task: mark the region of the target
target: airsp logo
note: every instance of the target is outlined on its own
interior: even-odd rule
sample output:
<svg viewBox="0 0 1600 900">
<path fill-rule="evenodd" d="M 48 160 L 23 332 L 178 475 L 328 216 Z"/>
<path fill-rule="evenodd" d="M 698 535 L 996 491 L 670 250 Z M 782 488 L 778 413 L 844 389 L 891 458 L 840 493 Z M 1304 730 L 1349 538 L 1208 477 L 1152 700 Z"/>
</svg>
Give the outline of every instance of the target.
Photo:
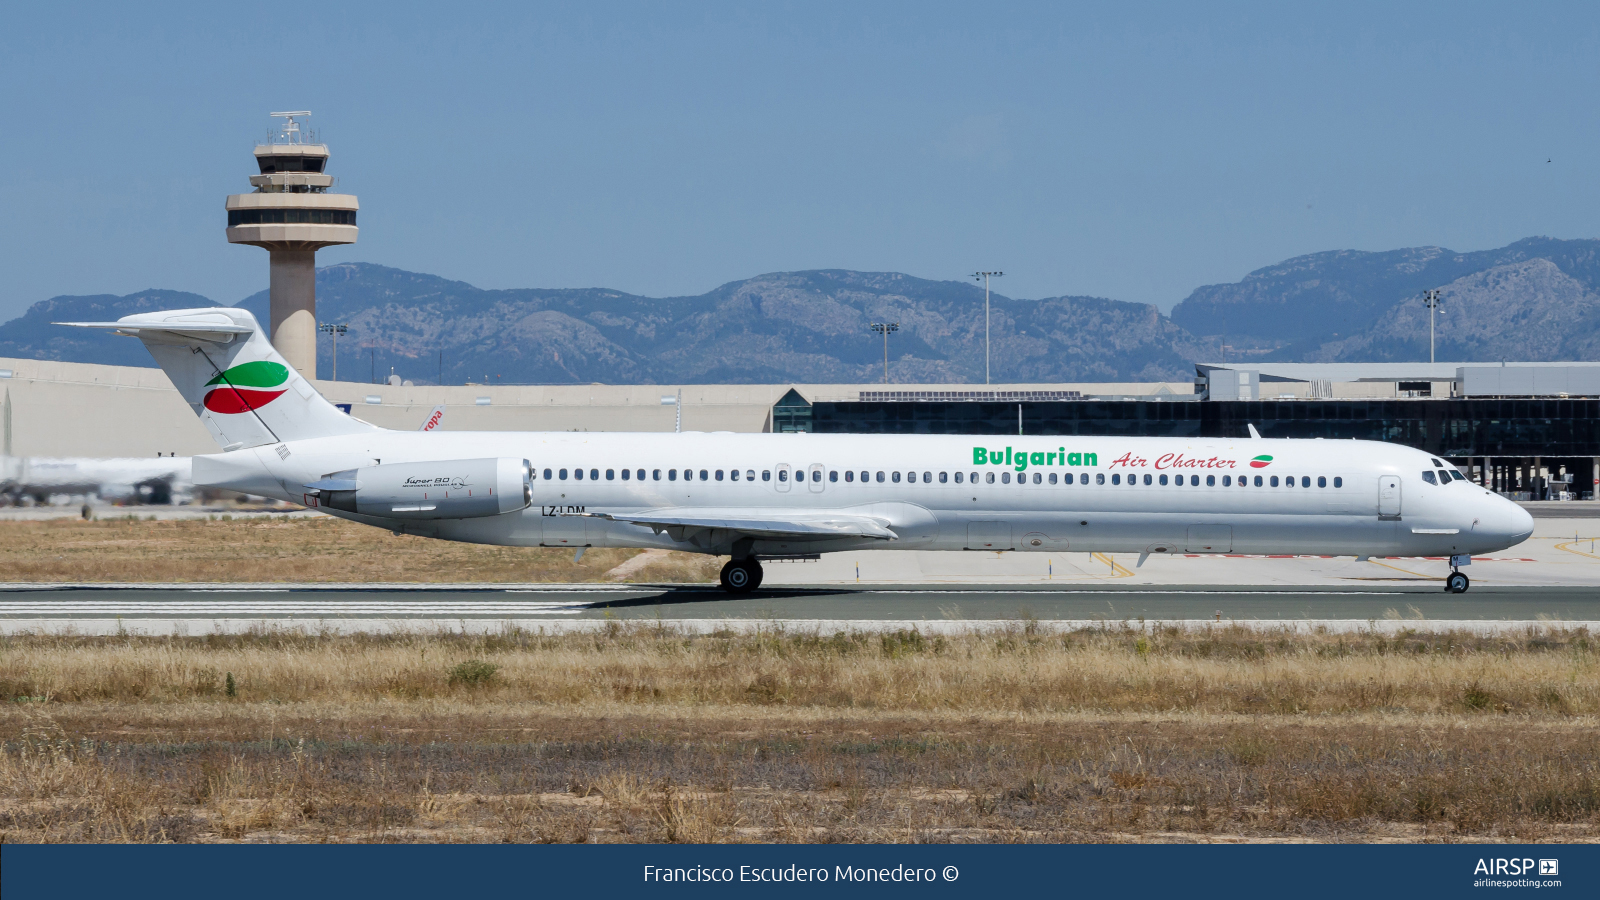
<svg viewBox="0 0 1600 900">
<path fill-rule="evenodd" d="M 1474 875 L 1511 875 L 1516 876 L 1532 873 L 1536 860 L 1529 858 L 1480 858 L 1474 870 Z M 1542 859 L 1537 861 L 1540 875 L 1558 875 L 1558 859 Z"/>
</svg>

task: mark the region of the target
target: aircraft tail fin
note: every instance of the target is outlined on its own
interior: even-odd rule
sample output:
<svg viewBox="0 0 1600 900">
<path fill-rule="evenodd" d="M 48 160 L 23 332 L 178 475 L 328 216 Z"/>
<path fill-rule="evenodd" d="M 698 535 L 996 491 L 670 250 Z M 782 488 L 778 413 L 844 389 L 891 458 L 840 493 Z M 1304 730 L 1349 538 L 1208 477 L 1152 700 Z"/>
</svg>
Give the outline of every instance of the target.
<svg viewBox="0 0 1600 900">
<path fill-rule="evenodd" d="M 371 431 L 376 427 L 348 416 L 326 400 L 276 352 L 250 312 L 235 308 L 205 308 L 136 314 L 111 322 L 75 322 L 55 324 L 104 329 L 140 339 L 224 451 L 290 441 Z"/>
</svg>

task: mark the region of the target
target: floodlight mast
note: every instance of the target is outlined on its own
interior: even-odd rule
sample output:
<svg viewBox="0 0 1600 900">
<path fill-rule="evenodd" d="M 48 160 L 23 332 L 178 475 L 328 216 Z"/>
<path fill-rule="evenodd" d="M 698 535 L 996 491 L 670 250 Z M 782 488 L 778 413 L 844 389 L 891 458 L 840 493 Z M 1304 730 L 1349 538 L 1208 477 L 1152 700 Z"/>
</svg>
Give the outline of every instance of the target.
<svg viewBox="0 0 1600 900">
<path fill-rule="evenodd" d="M 332 380 L 337 382 L 337 341 L 339 336 L 348 333 L 348 325 L 341 323 L 323 323 L 318 326 L 319 331 L 330 334 L 332 342 L 331 356 L 332 360 Z"/>
<path fill-rule="evenodd" d="M 982 278 L 985 288 L 985 384 L 991 384 L 990 361 L 990 277 L 999 277 L 1005 274 L 1000 271 L 980 271 L 973 274 L 974 279 Z"/>
<path fill-rule="evenodd" d="M 1441 303 L 1441 291 L 1437 289 L 1431 289 L 1424 292 L 1424 303 L 1430 310 L 1430 364 L 1435 362 L 1435 321 L 1436 311 Z"/>
<path fill-rule="evenodd" d="M 869 328 L 873 331 L 883 336 L 884 352 L 884 385 L 889 384 L 888 340 L 888 336 L 900 329 L 900 323 L 870 323 Z"/>
</svg>

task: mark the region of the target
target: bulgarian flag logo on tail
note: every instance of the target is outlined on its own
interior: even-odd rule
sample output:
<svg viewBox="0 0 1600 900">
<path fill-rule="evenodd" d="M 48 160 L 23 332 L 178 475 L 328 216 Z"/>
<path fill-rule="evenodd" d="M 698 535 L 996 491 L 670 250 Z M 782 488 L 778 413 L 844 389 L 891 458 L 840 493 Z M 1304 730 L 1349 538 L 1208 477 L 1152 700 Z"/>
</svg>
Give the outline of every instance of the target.
<svg viewBox="0 0 1600 900">
<path fill-rule="evenodd" d="M 1269 455 L 1259 455 L 1250 460 L 1249 465 L 1253 468 L 1263 468 L 1267 466 L 1273 461 L 1273 457 Z"/>
<path fill-rule="evenodd" d="M 269 361 L 254 361 L 231 367 L 207 382 L 208 391 L 202 404 L 209 411 L 221 414 L 238 414 L 261 408 L 285 393 L 288 376 L 287 366 Z"/>
</svg>

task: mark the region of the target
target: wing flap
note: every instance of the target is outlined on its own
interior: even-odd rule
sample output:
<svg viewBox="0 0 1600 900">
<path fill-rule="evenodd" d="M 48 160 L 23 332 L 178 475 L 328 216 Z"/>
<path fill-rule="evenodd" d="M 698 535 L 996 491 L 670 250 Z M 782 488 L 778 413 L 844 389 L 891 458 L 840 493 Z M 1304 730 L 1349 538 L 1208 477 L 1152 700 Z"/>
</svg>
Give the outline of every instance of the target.
<svg viewBox="0 0 1600 900">
<path fill-rule="evenodd" d="M 747 514 L 731 513 L 694 513 L 676 510 L 651 510 L 637 513 L 573 513 L 565 515 L 586 516 L 649 527 L 659 533 L 664 531 L 674 533 L 674 538 L 683 539 L 680 535 L 705 530 L 724 530 L 757 537 L 783 537 L 799 539 L 861 538 L 896 541 L 897 535 L 880 519 L 860 515 L 832 514 L 793 515 L 790 511 L 780 510 L 751 511 Z"/>
</svg>

